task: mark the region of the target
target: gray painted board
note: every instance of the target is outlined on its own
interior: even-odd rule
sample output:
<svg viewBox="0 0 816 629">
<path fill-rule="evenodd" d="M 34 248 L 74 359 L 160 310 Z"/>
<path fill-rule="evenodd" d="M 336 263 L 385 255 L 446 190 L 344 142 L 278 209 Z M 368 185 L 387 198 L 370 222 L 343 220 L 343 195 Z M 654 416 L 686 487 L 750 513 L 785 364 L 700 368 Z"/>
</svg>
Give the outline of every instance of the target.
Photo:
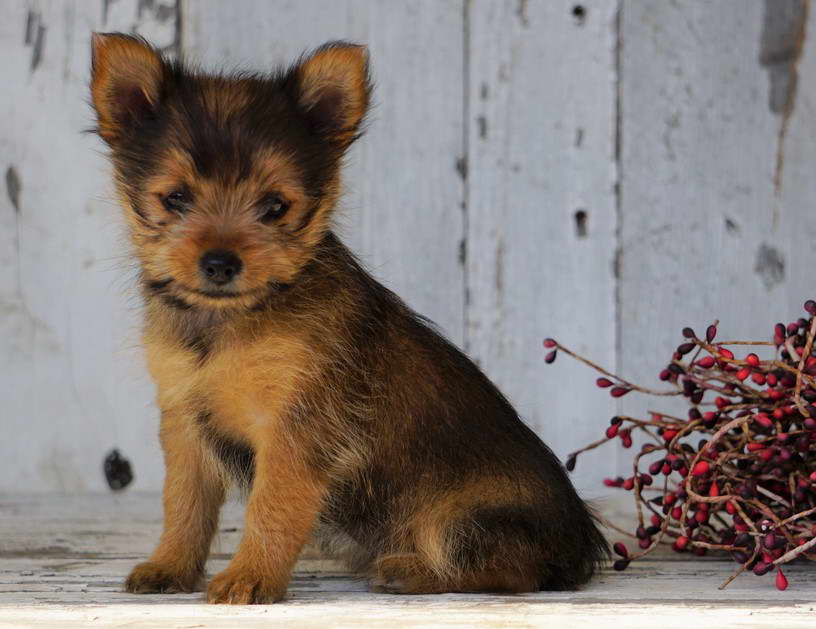
<svg viewBox="0 0 816 629">
<path fill-rule="evenodd" d="M 573 2 L 503 3 L 486 1 L 470 4 L 469 43 L 468 195 L 467 286 L 470 302 L 467 312 L 468 349 L 517 406 L 523 416 L 560 456 L 594 439 L 616 408 L 610 398 L 594 388 L 590 370 L 564 357 L 551 367 L 544 364 L 543 337 L 551 336 L 609 366 L 614 366 L 616 305 L 613 262 L 616 248 L 615 157 L 615 2 L 583 2 L 584 13 L 576 17 Z M 575 476 L 579 484 L 597 493 L 599 473 L 610 466 L 608 457 L 598 457 L 592 465 L 578 465 Z"/>
<path fill-rule="evenodd" d="M 548 334 L 643 383 L 650 384 L 687 324 L 700 330 L 718 316 L 723 334 L 732 337 L 767 337 L 771 323 L 797 316 L 803 300 L 815 294 L 813 241 L 816 234 L 813 124 L 816 99 L 816 11 L 804 14 L 802 0 L 697 2 L 690 0 L 551 1 L 427 0 L 250 1 L 182 0 L 180 13 L 170 0 L 6 2 L 0 40 L 6 72 L 0 98 L 0 148 L 6 193 L 0 196 L 0 260 L 8 271 L 0 276 L 0 423 L 0 489 L 85 491 L 105 489 L 100 461 L 116 445 L 134 462 L 137 489 L 158 489 L 162 476 L 153 393 L 139 350 L 138 298 L 100 141 L 79 132 L 93 124 L 87 98 L 90 32 L 99 29 L 142 33 L 170 53 L 178 50 L 209 67 L 268 69 L 328 40 L 346 37 L 369 45 L 377 88 L 368 134 L 350 152 L 340 230 L 372 271 L 467 350 L 518 406 L 520 412 L 560 456 L 598 434 L 615 410 L 641 411 L 656 404 L 628 396 L 618 405 L 592 385 L 592 372 L 563 358 L 545 367 L 541 340 Z M 614 467 L 612 449 L 587 455 L 575 470 L 578 483 L 590 496 L 600 493 L 598 479 Z"/>
<path fill-rule="evenodd" d="M 175 13 L 156 3 L 149 7 L 133 0 L 112 3 L 62 1 L 44 2 L 7 2 L 0 25 L 0 47 L 5 67 L 0 95 L 0 118 L 5 122 L 0 137 L 6 192 L 0 198 L 0 262 L 6 271 L 0 279 L 0 377 L 2 396 L 0 411 L 4 435 L 0 442 L 0 489 L 85 491 L 105 489 L 101 468 L 105 452 L 115 445 L 126 445 L 143 486 L 156 487 L 162 480 L 160 457 L 155 443 L 156 413 L 151 404 L 152 389 L 137 351 L 138 325 L 127 251 L 100 141 L 81 132 L 94 124 L 88 100 L 90 34 L 94 30 L 135 31 L 151 38 L 160 46 L 173 48 Z"/>
<path fill-rule="evenodd" d="M 620 369 L 627 377 L 650 386 L 680 340 L 680 329 L 688 324 L 701 333 L 714 318 L 720 319 L 720 339 L 770 339 L 773 323 L 799 317 L 803 301 L 816 293 L 812 271 L 814 222 L 810 208 L 816 189 L 811 171 L 816 151 L 810 131 L 816 84 L 812 30 L 800 60 L 790 50 L 799 26 L 795 12 L 786 23 L 759 2 L 650 1 L 624 2 L 622 14 L 621 103 L 622 143 L 621 188 Z M 787 132 L 783 133 L 786 92 L 780 93 L 777 83 L 798 67 L 800 77 Z M 624 408 L 631 412 L 645 408 L 644 402 L 625 397 Z M 785 155 L 780 185 L 774 184 L 780 155 Z M 764 3 L 780 10 L 797 2 Z M 770 67 L 766 59 L 778 59 L 782 67 Z M 787 46 L 779 57 L 779 36 Z M 658 408 L 672 408 L 661 401 Z"/>
</svg>

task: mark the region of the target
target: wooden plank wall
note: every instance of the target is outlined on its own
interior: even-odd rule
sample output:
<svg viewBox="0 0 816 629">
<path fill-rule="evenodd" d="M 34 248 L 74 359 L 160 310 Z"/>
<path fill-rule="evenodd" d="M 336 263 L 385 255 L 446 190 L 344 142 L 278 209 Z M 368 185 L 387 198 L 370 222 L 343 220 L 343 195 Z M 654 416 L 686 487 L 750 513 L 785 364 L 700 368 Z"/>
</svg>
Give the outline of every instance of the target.
<svg viewBox="0 0 816 629">
<path fill-rule="evenodd" d="M 369 45 L 377 88 L 369 131 L 349 156 L 340 230 L 370 269 L 468 352 L 515 402 L 522 414 L 560 456 L 599 433 L 607 417 L 619 410 L 642 410 L 644 403 L 626 398 L 619 406 L 593 387 L 591 372 L 562 358 L 552 367 L 544 366 L 541 339 L 549 334 L 634 378 L 650 382 L 686 323 L 701 329 L 713 317 L 733 336 L 766 335 L 769 323 L 796 315 L 801 302 L 812 294 L 814 165 L 813 110 L 816 93 L 816 54 L 809 0 L 676 0 L 369 0 L 86 0 L 15 0 L 4 5 L 0 42 L 7 70 L 0 93 L 0 146 L 7 194 L 0 195 L 0 256 L 7 272 L 0 275 L 0 426 L 0 490 L 104 491 L 100 460 L 116 446 L 135 464 L 135 489 L 159 489 L 162 471 L 156 436 L 157 414 L 138 350 L 138 305 L 100 141 L 79 132 L 93 121 L 87 103 L 89 36 L 94 29 L 137 32 L 208 67 L 268 69 L 330 39 L 346 38 Z M 574 476 L 587 495 L 599 495 L 598 478 L 617 467 L 612 451 L 587 457 Z"/>
<path fill-rule="evenodd" d="M 620 307 L 619 366 L 636 380 L 655 382 L 655 375 L 681 337 L 680 330 L 688 324 L 701 332 L 711 320 L 719 317 L 721 333 L 733 339 L 768 339 L 774 323 L 800 317 L 802 302 L 816 293 L 814 242 L 816 182 L 812 175 L 816 146 L 813 141 L 816 40 L 816 16 L 802 1 L 716 2 L 641 0 L 624 4 L 621 17 L 621 138 Z M 639 401 L 625 398 L 624 408 L 631 411 Z M 804 29 L 803 49 L 796 47 Z"/>
</svg>

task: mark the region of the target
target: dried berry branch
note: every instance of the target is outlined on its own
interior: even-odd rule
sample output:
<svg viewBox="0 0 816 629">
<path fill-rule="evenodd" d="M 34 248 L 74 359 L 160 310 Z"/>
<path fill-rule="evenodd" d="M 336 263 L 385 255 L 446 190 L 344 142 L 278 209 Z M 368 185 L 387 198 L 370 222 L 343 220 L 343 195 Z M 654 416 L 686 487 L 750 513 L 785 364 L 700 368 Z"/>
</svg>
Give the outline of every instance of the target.
<svg viewBox="0 0 816 629">
<path fill-rule="evenodd" d="M 773 341 L 740 341 L 716 342 L 718 321 L 708 327 L 702 339 L 689 327 L 682 330 L 685 341 L 678 346 L 659 378 L 674 388 L 662 392 L 637 385 L 576 354 L 553 339 L 545 339 L 546 362 L 551 364 L 562 351 L 602 374 L 595 382 L 617 399 L 633 391 L 660 396 L 683 396 L 690 402 L 687 419 L 649 410 L 647 419 L 621 415 L 612 417 L 603 437 L 567 456 L 566 468 L 574 470 L 578 456 L 617 439 L 625 449 L 633 446 L 633 430 L 649 439 L 633 457 L 631 477 L 605 478 L 603 484 L 632 492 L 636 509 L 635 534 L 611 527 L 636 539 L 640 550 L 632 554 L 622 541 L 613 545 L 618 558 L 613 567 L 621 571 L 668 539 L 675 551 L 703 555 L 708 552 L 729 553 L 740 566 L 720 587 L 725 587 L 746 569 L 760 576 L 776 568 L 775 586 L 784 590 L 789 583 L 779 566 L 800 557 L 816 559 L 816 500 L 816 354 L 816 301 L 808 300 L 804 307 L 810 318 L 773 326 Z M 774 349 L 764 360 L 752 352 L 739 359 L 727 346 L 755 346 L 758 351 Z M 658 476 L 663 476 L 662 489 L 653 486 Z"/>
</svg>

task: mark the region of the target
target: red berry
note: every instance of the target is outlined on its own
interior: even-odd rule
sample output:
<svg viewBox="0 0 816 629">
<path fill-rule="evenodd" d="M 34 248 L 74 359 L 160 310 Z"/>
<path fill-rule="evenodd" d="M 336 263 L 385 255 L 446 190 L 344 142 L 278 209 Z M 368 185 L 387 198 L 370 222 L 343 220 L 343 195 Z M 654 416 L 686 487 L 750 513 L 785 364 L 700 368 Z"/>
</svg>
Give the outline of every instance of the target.
<svg viewBox="0 0 816 629">
<path fill-rule="evenodd" d="M 755 367 L 759 366 L 760 362 L 759 357 L 755 353 L 751 353 L 746 356 L 745 361 L 749 366 Z"/>
<path fill-rule="evenodd" d="M 788 588 L 788 581 L 780 567 L 777 572 L 775 583 L 778 590 L 783 591 Z"/>
<path fill-rule="evenodd" d="M 769 386 L 776 386 L 778 383 L 778 379 L 776 375 L 772 373 L 766 376 L 766 381 Z"/>
<path fill-rule="evenodd" d="M 703 476 L 707 474 L 710 470 L 710 464 L 706 461 L 700 461 L 695 464 L 692 470 L 693 476 Z"/>
<path fill-rule="evenodd" d="M 623 387 L 615 386 L 610 391 L 610 395 L 615 398 L 619 398 L 625 395 L 631 391 L 631 389 Z"/>
<path fill-rule="evenodd" d="M 615 553 L 624 558 L 628 558 L 628 549 L 622 542 L 618 542 L 613 545 L 613 549 Z"/>
<path fill-rule="evenodd" d="M 601 377 L 596 380 L 596 385 L 601 388 L 607 388 L 613 385 L 614 383 L 610 380 L 606 378 L 602 377 Z"/>
<path fill-rule="evenodd" d="M 630 490 L 634 487 L 634 479 L 635 478 L 631 477 L 627 479 L 626 479 L 623 484 L 622 486 L 625 490 L 629 491 Z"/>
<path fill-rule="evenodd" d="M 557 350 L 551 350 L 545 357 L 545 363 L 550 364 L 554 362 L 556 358 L 557 354 Z"/>
<path fill-rule="evenodd" d="M 804 304 L 804 310 L 812 315 L 816 315 L 816 301 L 812 300 L 807 300 Z"/>
<path fill-rule="evenodd" d="M 773 425 L 773 421 L 764 413 L 759 413 L 754 417 L 754 421 L 764 428 L 771 428 Z"/>
<path fill-rule="evenodd" d="M 619 427 L 620 424 L 613 424 L 607 428 L 605 433 L 607 438 L 611 439 L 618 435 Z"/>
<path fill-rule="evenodd" d="M 706 338 L 707 342 L 711 343 L 716 336 L 717 332 L 717 327 L 713 324 L 707 327 L 706 334 Z"/>
<path fill-rule="evenodd" d="M 678 433 L 678 431 L 677 430 L 673 430 L 669 429 L 671 430 L 665 430 L 662 435 L 664 440 L 668 442 L 672 440 Z"/>
<path fill-rule="evenodd" d="M 681 519 L 682 515 L 682 508 L 680 507 L 675 507 L 671 510 L 670 514 L 673 519 L 678 521 Z"/>
<path fill-rule="evenodd" d="M 733 515 L 737 513 L 736 507 L 734 503 L 732 501 L 728 501 L 726 504 L 726 510 L 728 514 Z"/>
<path fill-rule="evenodd" d="M 682 335 L 686 338 L 694 338 L 696 337 L 695 333 L 693 329 L 689 327 L 685 327 L 682 331 Z"/>
<path fill-rule="evenodd" d="M 735 375 L 738 380 L 743 381 L 751 374 L 751 367 L 744 367 L 739 369 Z"/>
<path fill-rule="evenodd" d="M 697 364 L 701 367 L 707 369 L 713 367 L 715 363 L 714 357 L 710 356 L 705 356 L 697 361 Z"/>
<path fill-rule="evenodd" d="M 553 348 L 557 346 L 557 342 L 553 339 L 552 338 L 548 338 L 543 341 L 543 345 L 544 347 L 549 349 Z"/>
<path fill-rule="evenodd" d="M 766 384 L 766 379 L 765 375 L 759 372 L 754 372 L 751 377 L 754 383 L 761 386 Z"/>
<path fill-rule="evenodd" d="M 727 399 L 720 396 L 718 396 L 715 400 L 715 404 L 717 408 L 721 410 L 725 407 L 730 405 L 730 401 Z"/>
<path fill-rule="evenodd" d="M 733 360 L 734 358 L 734 354 L 729 350 L 725 348 L 719 348 L 719 353 L 721 358 L 729 360 Z"/>
<path fill-rule="evenodd" d="M 678 548 L 682 550 L 686 548 L 689 542 L 689 538 L 685 536 L 682 535 L 677 538 L 675 543 Z"/>
<path fill-rule="evenodd" d="M 762 576 L 769 572 L 773 566 L 771 563 L 767 563 L 763 561 L 758 561 L 755 565 L 753 569 L 754 574 L 758 576 Z"/>
</svg>

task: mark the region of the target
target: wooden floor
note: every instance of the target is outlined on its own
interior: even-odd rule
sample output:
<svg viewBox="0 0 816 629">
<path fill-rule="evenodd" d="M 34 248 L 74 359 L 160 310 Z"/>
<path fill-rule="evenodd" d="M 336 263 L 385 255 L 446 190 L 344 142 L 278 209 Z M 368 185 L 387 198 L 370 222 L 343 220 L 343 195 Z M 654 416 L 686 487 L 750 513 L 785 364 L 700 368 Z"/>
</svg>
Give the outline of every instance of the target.
<svg viewBox="0 0 816 629">
<path fill-rule="evenodd" d="M 203 605 L 201 594 L 177 595 L 132 595 L 121 592 L 121 584 L 130 567 L 147 556 L 160 531 L 160 500 L 158 495 L 125 493 L 121 495 L 76 496 L 0 496 L 0 627 L 239 627 L 243 629 L 281 625 L 295 629 L 303 627 L 562 627 L 603 629 L 616 626 L 636 628 L 703 627 L 756 627 L 781 628 L 816 627 L 816 567 L 801 564 L 787 569 L 791 587 L 783 593 L 774 589 L 772 576 L 760 578 L 745 574 L 724 591 L 716 589 L 735 565 L 713 560 L 691 562 L 668 559 L 638 563 L 622 574 L 607 570 L 581 592 L 499 596 L 477 595 L 407 596 L 368 593 L 365 584 L 343 573 L 340 565 L 307 552 L 301 560 L 286 601 L 272 606 L 235 607 Z M 241 513 L 238 505 L 229 504 L 222 519 L 221 532 L 208 568 L 211 574 L 223 568 L 240 535 Z"/>
</svg>

